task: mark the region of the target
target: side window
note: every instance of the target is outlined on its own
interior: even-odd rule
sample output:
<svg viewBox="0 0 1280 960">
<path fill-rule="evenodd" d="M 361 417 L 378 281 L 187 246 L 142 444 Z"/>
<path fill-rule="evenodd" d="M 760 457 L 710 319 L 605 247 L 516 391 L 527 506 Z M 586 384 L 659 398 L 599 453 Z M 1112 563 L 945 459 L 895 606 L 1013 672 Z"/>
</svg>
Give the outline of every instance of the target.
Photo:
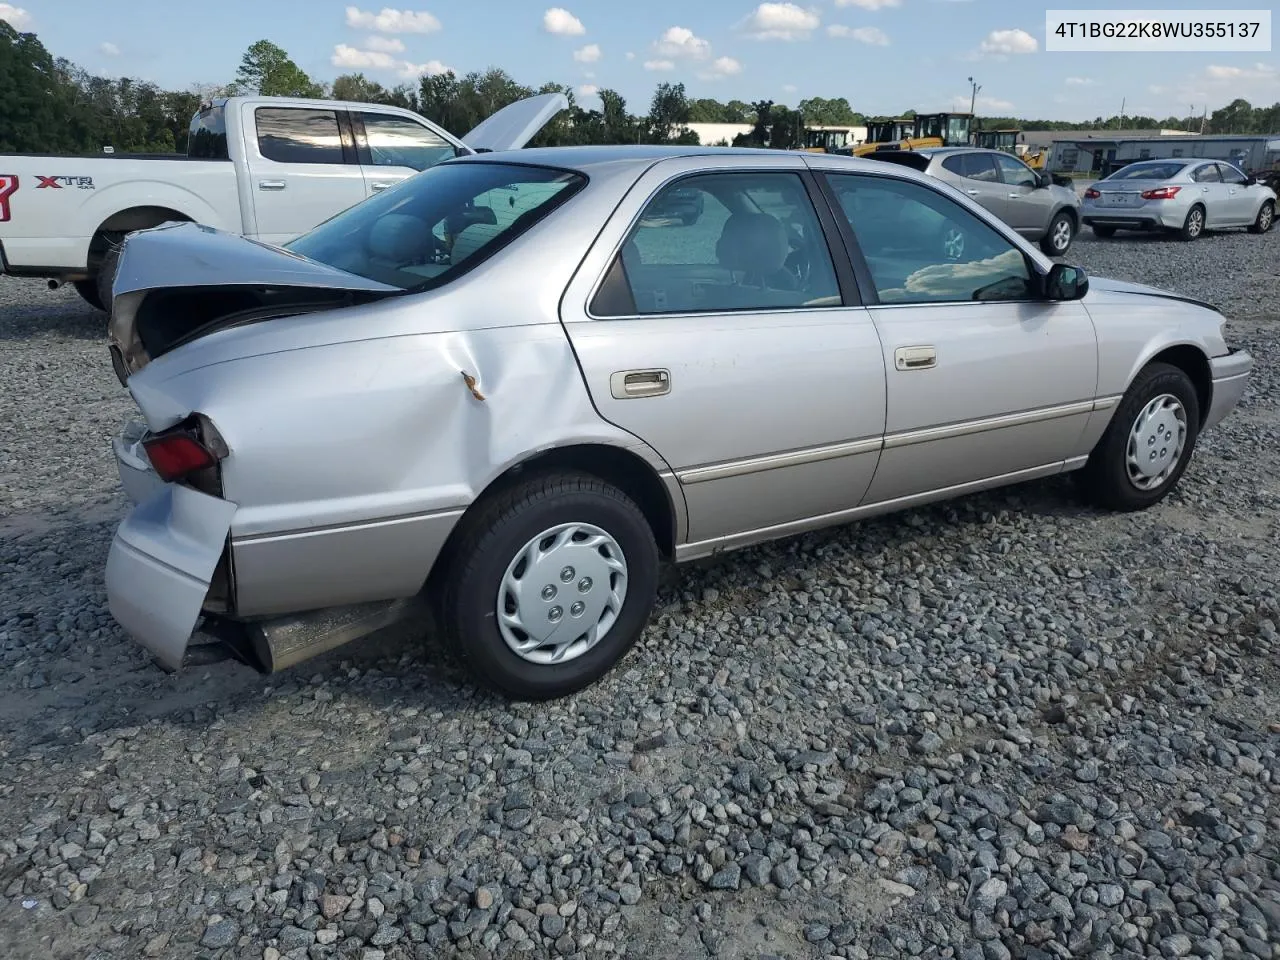
<svg viewBox="0 0 1280 960">
<path fill-rule="evenodd" d="M 1222 180 L 1226 183 L 1238 185 L 1243 185 L 1247 179 L 1243 172 L 1231 164 L 1219 163 L 1218 166 Z"/>
<path fill-rule="evenodd" d="M 423 125 L 404 117 L 372 113 L 362 113 L 369 153 L 368 163 L 373 165 L 405 167 L 421 171 L 456 155 L 454 147 L 447 141 Z"/>
<path fill-rule="evenodd" d="M 590 312 L 600 317 L 616 316 L 787 309 L 840 305 L 841 299 L 832 259 L 817 214 L 799 175 L 788 173 L 718 173 L 687 177 L 667 186 L 647 203 L 592 303 Z"/>
<path fill-rule="evenodd" d="M 841 174 L 827 176 L 869 268 L 881 304 L 1024 300 L 1036 296 L 1037 284 L 1025 253 L 992 227 L 930 187 L 918 183 L 886 177 Z"/>
<path fill-rule="evenodd" d="M 1004 183 L 1015 186 L 1035 187 L 1037 183 L 1036 175 L 1027 167 L 1015 158 L 1003 154 L 995 157 L 1001 173 L 1001 177 Z"/>
<path fill-rule="evenodd" d="M 258 108 L 255 113 L 259 150 L 266 159 L 283 163 L 320 164 L 340 164 L 344 162 L 337 116 L 334 111 L 296 108 Z"/>
<path fill-rule="evenodd" d="M 943 162 L 944 168 L 955 174 L 970 179 L 991 182 L 999 181 L 999 172 L 988 155 L 979 153 L 960 153 L 946 157 Z"/>
<path fill-rule="evenodd" d="M 1197 169 L 1193 174 L 1192 178 L 1194 182 L 1199 182 L 1203 183 L 1210 182 L 1221 182 L 1221 177 L 1216 164 L 1207 164 Z"/>
</svg>

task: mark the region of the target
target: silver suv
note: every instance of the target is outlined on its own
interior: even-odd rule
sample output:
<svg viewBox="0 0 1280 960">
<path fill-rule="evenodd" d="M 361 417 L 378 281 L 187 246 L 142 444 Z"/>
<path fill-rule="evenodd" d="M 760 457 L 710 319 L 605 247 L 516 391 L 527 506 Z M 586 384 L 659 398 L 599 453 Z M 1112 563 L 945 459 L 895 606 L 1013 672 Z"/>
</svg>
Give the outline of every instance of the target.
<svg viewBox="0 0 1280 960">
<path fill-rule="evenodd" d="M 1047 255 L 1059 257 L 1067 253 L 1080 224 L 1080 200 L 1073 188 L 1055 184 L 1048 175 L 1037 173 L 1016 157 L 1001 151 L 976 148 L 943 147 L 906 151 L 883 151 L 869 155 L 874 159 L 908 166 L 944 181 L 965 193 L 1027 238 L 1037 242 Z"/>
</svg>

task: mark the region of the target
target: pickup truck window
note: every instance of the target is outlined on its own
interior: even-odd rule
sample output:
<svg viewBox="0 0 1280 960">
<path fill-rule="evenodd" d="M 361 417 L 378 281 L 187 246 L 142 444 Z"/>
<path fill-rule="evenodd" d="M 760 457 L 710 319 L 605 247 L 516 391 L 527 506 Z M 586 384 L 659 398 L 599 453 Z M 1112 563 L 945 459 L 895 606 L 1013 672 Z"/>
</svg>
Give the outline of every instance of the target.
<svg viewBox="0 0 1280 960">
<path fill-rule="evenodd" d="M 365 162 L 378 166 L 405 167 L 421 171 L 455 155 L 456 151 L 450 143 L 423 125 L 407 118 L 387 114 L 361 113 L 361 119 L 364 125 L 369 156 Z"/>
<path fill-rule="evenodd" d="M 351 273 L 397 286 L 408 291 L 422 291 L 446 284 L 488 258 L 557 208 L 585 184 L 586 178 L 576 173 L 551 168 L 484 162 L 453 161 L 442 163 L 348 209 L 286 245 L 292 252 Z"/>
<path fill-rule="evenodd" d="M 225 121 L 225 109 L 221 106 L 208 106 L 194 116 L 189 127 L 188 148 L 188 157 L 210 160 L 222 160 L 229 159 Z"/>
<path fill-rule="evenodd" d="M 260 108 L 254 111 L 260 152 L 267 159 L 283 163 L 320 164 L 342 164 L 344 160 L 336 111 L 295 108 Z"/>
</svg>

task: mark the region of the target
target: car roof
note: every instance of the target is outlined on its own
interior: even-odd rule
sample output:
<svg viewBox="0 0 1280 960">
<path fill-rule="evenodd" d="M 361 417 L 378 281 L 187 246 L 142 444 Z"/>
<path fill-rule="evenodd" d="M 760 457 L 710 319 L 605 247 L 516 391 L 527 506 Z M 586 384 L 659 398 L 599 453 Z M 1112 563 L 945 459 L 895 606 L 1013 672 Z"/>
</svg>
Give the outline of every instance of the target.
<svg viewBox="0 0 1280 960">
<path fill-rule="evenodd" d="M 782 151 L 770 149 L 680 145 L 672 146 L 642 145 L 603 145 L 595 146 L 532 147 L 514 151 L 486 153 L 459 158 L 450 163 L 471 161 L 514 162 L 572 170 L 590 175 L 593 169 L 631 164 L 645 166 L 664 159 L 707 157 L 751 157 L 776 159 L 787 154 L 825 163 L 838 162 L 851 168 L 880 172 L 883 165 L 871 160 L 833 154 L 812 154 L 802 151 Z"/>
</svg>

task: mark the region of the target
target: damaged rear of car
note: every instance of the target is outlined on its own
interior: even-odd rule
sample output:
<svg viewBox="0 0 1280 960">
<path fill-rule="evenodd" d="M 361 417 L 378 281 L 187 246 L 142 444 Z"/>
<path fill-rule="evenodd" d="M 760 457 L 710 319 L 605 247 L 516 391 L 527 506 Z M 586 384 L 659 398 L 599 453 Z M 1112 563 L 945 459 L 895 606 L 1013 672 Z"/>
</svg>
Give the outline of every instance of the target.
<svg viewBox="0 0 1280 960">
<path fill-rule="evenodd" d="M 105 570 L 112 616 L 169 670 L 182 667 L 197 627 L 262 671 L 277 671 L 381 627 L 413 609 L 433 563 L 475 491 L 457 453 L 469 424 L 456 410 L 481 395 L 473 381 L 499 333 L 473 332 L 479 311 L 494 311 L 491 295 L 469 298 L 471 284 L 449 285 L 485 265 L 582 189 L 586 178 L 569 171 L 477 160 L 444 163 L 336 216 L 283 249 L 195 224 L 175 224 L 133 234 L 122 247 L 108 337 L 113 367 L 143 415 L 113 441 L 121 482 L 134 507 L 116 531 Z M 534 354 L 570 353 L 562 344 L 529 347 Z"/>
</svg>

